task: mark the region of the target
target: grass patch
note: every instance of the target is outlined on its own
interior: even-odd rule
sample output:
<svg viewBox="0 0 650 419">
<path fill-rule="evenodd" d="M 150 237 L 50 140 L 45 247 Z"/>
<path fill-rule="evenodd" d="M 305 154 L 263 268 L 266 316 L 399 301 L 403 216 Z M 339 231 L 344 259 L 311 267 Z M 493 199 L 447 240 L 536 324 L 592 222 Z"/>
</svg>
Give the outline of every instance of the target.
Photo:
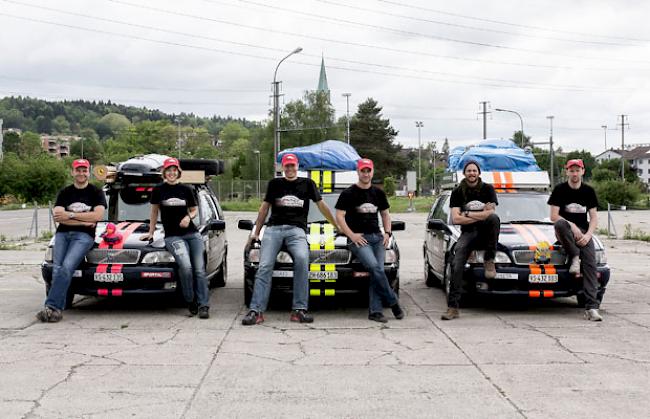
<svg viewBox="0 0 650 419">
<path fill-rule="evenodd" d="M 409 204 L 409 199 L 406 197 L 389 197 L 390 211 L 392 213 L 403 213 L 408 212 Z M 417 197 L 413 199 L 413 207 L 415 208 L 415 212 L 424 213 L 428 213 L 430 210 L 435 198 L 433 197 Z"/>
<path fill-rule="evenodd" d="M 16 244 L 12 243 L 0 243 L 0 251 L 3 250 L 22 250 L 26 245 L 27 244 L 21 243 Z"/>
<path fill-rule="evenodd" d="M 256 212 L 259 210 L 261 203 L 260 199 L 253 198 L 245 201 L 238 200 L 226 201 L 220 201 L 220 205 L 224 211 L 249 211 Z"/>
<path fill-rule="evenodd" d="M 625 231 L 622 239 L 633 240 L 638 240 L 648 242 L 650 242 L 650 234 L 646 233 L 639 229 L 632 229 L 632 224 L 625 224 Z"/>
<path fill-rule="evenodd" d="M 43 231 L 40 236 L 39 239 L 41 241 L 49 241 L 54 235 L 54 233 L 50 231 Z"/>
</svg>

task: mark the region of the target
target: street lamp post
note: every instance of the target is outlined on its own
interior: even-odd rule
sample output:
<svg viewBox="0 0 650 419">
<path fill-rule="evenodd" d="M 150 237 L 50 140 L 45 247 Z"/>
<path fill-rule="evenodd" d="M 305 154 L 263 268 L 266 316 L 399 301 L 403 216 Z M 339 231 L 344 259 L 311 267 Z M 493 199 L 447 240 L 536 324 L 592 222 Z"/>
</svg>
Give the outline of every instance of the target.
<svg viewBox="0 0 650 419">
<path fill-rule="evenodd" d="M 259 150 L 253 150 L 253 153 L 257 155 L 258 161 L 258 168 L 257 173 L 258 177 L 257 186 L 257 194 L 259 200 L 261 197 L 260 187 L 261 181 L 261 154 Z"/>
<path fill-rule="evenodd" d="M 601 129 L 602 127 L 604 131 L 604 139 L 605 151 L 607 151 L 607 125 L 601 125 Z"/>
<path fill-rule="evenodd" d="M 347 121 L 346 128 L 346 136 L 347 144 L 350 144 L 350 126 L 349 105 L 349 99 L 351 95 L 351 93 L 343 93 L 342 96 L 346 98 L 346 123 Z"/>
<path fill-rule="evenodd" d="M 433 157 L 433 193 L 435 196 L 436 192 L 436 143 L 437 142 L 433 141 L 432 149 Z"/>
<path fill-rule="evenodd" d="M 423 122 L 421 121 L 415 121 L 416 126 L 418 129 L 418 183 L 422 182 L 421 181 L 421 129 L 423 126 Z M 421 187 L 417 190 L 420 191 Z"/>
<path fill-rule="evenodd" d="M 279 102 L 279 84 L 280 82 L 276 80 L 277 76 L 277 72 L 280 64 L 292 55 L 302 52 L 302 47 L 297 47 L 297 48 L 280 60 L 277 65 L 275 69 L 273 80 L 274 98 L 273 104 L 274 122 L 274 143 L 273 166 L 274 176 L 275 176 L 277 157 L 280 150 L 280 133 Z"/>
<path fill-rule="evenodd" d="M 180 160 L 181 156 L 181 124 L 180 126 L 181 121 L 180 118 L 176 118 L 175 122 L 177 123 L 178 129 L 178 137 L 177 141 L 178 153 L 178 157 Z"/>
<path fill-rule="evenodd" d="M 498 108 L 496 108 L 495 111 L 502 112 L 507 112 L 516 114 L 519 117 L 521 126 L 521 147 L 524 148 L 525 144 L 525 137 L 524 132 L 523 119 L 519 113 L 513 110 L 504 109 Z"/>
</svg>

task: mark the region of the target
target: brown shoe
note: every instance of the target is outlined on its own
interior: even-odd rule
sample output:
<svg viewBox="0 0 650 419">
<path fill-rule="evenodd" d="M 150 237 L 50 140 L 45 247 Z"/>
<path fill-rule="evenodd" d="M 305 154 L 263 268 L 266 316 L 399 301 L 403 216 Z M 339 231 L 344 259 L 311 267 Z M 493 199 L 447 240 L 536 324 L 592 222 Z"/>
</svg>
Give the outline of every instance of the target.
<svg viewBox="0 0 650 419">
<path fill-rule="evenodd" d="M 456 308 L 449 307 L 447 310 L 441 317 L 442 320 L 451 320 L 455 319 L 459 317 L 459 310 Z"/>
<path fill-rule="evenodd" d="M 484 274 L 486 279 L 494 279 L 496 276 L 496 269 L 495 264 L 493 260 L 488 260 L 484 262 Z"/>
</svg>

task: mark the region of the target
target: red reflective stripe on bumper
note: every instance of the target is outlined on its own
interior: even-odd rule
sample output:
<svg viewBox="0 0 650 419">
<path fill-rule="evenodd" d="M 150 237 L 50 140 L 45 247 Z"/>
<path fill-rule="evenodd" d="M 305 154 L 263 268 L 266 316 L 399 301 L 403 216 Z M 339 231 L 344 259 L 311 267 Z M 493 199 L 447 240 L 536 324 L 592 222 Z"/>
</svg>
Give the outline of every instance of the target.
<svg viewBox="0 0 650 419">
<path fill-rule="evenodd" d="M 98 295 L 101 296 L 108 296 L 108 289 L 98 289 L 97 292 Z"/>
<path fill-rule="evenodd" d="M 534 298 L 539 298 L 541 296 L 541 292 L 537 290 L 530 290 L 529 293 L 529 297 Z"/>
<path fill-rule="evenodd" d="M 554 295 L 554 291 L 550 290 L 544 290 L 543 293 L 543 297 L 548 298 L 552 298 Z"/>
<path fill-rule="evenodd" d="M 123 294 L 123 290 L 121 289 L 113 289 L 112 292 L 112 296 L 122 296 Z"/>
</svg>

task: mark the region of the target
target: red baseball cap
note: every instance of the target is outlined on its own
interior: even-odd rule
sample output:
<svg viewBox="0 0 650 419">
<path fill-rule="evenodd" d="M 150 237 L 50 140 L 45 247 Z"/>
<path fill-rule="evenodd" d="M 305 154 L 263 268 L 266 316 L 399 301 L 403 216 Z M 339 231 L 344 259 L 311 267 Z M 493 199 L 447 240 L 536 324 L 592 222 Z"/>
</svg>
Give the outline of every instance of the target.
<svg viewBox="0 0 650 419">
<path fill-rule="evenodd" d="M 171 157 L 166 159 L 165 158 L 163 165 L 163 170 L 167 169 L 168 167 L 175 166 L 179 171 L 181 170 L 179 161 L 175 158 Z"/>
<path fill-rule="evenodd" d="M 363 158 L 357 161 L 357 169 L 360 170 L 367 168 L 373 169 L 374 167 L 373 161 L 369 159 L 365 158 Z"/>
<path fill-rule="evenodd" d="M 297 166 L 298 166 L 298 159 L 295 154 L 288 153 L 283 155 L 281 161 L 281 163 L 283 167 L 287 165 L 293 164 Z"/>
<path fill-rule="evenodd" d="M 572 159 L 566 162 L 565 168 L 569 168 L 572 166 L 578 166 L 584 169 L 584 164 L 582 159 Z"/>
<path fill-rule="evenodd" d="M 84 159 L 77 159 L 73 161 L 72 165 L 73 169 L 75 169 L 79 167 L 83 167 L 90 168 L 90 164 L 88 160 Z"/>
</svg>

